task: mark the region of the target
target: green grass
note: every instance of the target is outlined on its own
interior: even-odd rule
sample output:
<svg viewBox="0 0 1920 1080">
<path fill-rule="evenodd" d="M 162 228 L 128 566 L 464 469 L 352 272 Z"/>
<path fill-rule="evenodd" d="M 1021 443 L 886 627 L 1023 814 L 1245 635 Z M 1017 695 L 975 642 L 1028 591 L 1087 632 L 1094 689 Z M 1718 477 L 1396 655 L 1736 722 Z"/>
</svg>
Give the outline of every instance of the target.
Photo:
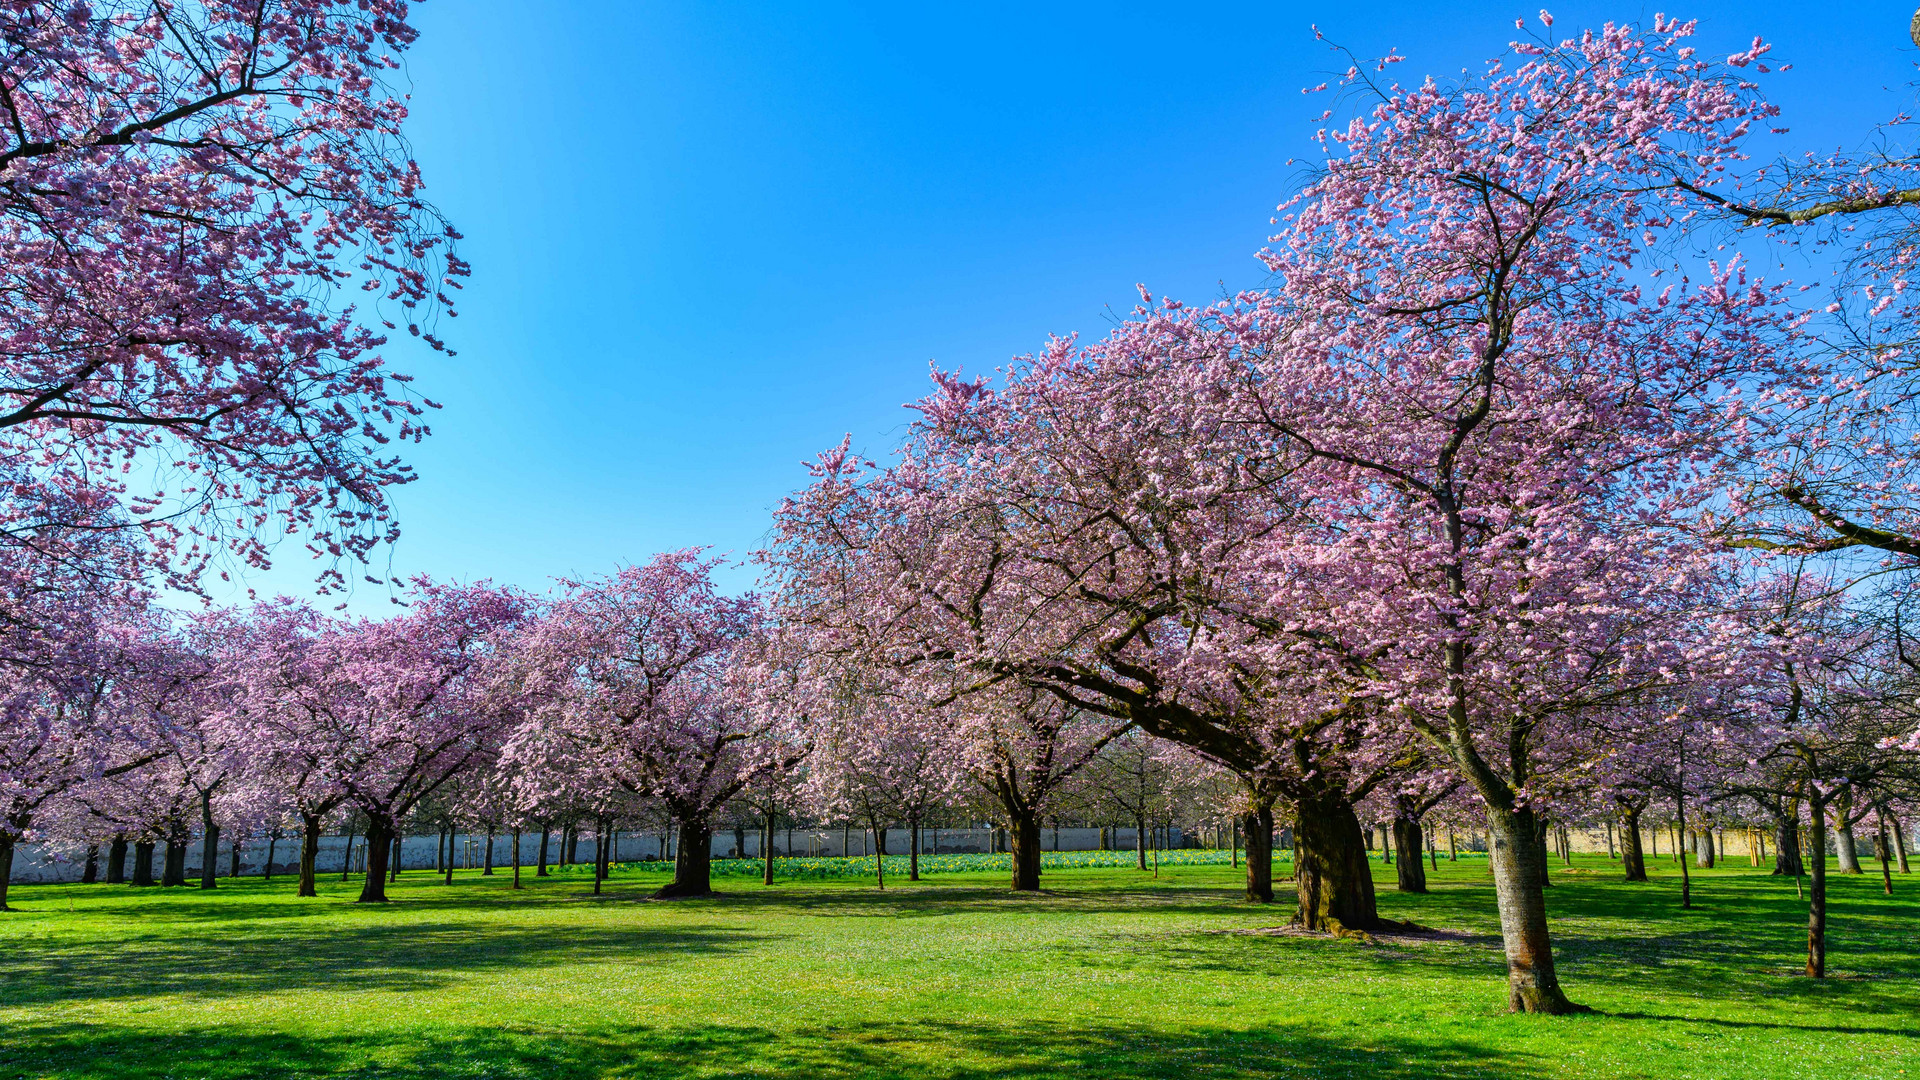
<svg viewBox="0 0 1920 1080">
<path fill-rule="evenodd" d="M 1696 909 L 1677 909 L 1677 876 L 1663 859 L 1652 884 L 1625 886 L 1604 858 L 1586 858 L 1550 892 L 1563 982 L 1597 1014 L 1554 1020 L 1504 1015 L 1503 975 L 1484 860 L 1443 865 L 1430 896 L 1403 897 L 1376 862 L 1385 913 L 1474 934 L 1469 939 L 1374 946 L 1304 937 L 1223 933 L 1284 923 L 1286 909 L 1254 909 L 1236 899 L 1233 869 L 1219 865 L 1164 866 L 1159 880 L 1126 868 L 1051 871 L 1044 896 L 1008 896 L 998 874 L 953 872 L 876 891 L 867 882 L 822 880 L 775 885 L 730 877 L 719 900 L 640 902 L 663 875 L 627 867 L 596 900 L 584 875 L 549 879 L 512 894 L 505 878 L 462 874 L 450 889 L 421 871 L 403 875 L 391 906 L 359 907 L 335 875 L 317 900 L 296 900 L 292 880 L 224 882 L 218 891 L 49 886 L 16 888 L 17 913 L 0 916 L 0 1080 L 15 1078 L 493 1077 L 876 1077 L 880 1078 L 1339 1077 L 1427 1080 L 1450 1077 L 1920 1077 L 1920 880 L 1896 877 L 1897 898 L 1882 898 L 1877 876 L 1834 879 L 1832 967 L 1852 977 L 1818 983 L 1792 975 L 1804 946 L 1804 909 L 1790 882 L 1735 867 L 1695 876 Z"/>
</svg>

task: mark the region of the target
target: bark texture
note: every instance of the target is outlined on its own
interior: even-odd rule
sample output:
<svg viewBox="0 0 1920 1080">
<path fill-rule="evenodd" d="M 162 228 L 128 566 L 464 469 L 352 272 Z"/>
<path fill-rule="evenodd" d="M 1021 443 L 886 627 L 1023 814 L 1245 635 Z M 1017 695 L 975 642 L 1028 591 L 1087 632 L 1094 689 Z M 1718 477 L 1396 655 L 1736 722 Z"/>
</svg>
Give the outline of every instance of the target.
<svg viewBox="0 0 1920 1080">
<path fill-rule="evenodd" d="M 712 830 L 710 822 L 705 819 L 682 814 L 678 823 L 678 840 L 673 880 L 653 895 L 657 899 L 667 899 L 711 895 L 711 850 Z"/>
<path fill-rule="evenodd" d="M 1298 908 L 1293 919 L 1298 926 L 1330 932 L 1366 932 L 1381 928 L 1366 847 L 1366 837 L 1350 802 L 1342 794 L 1301 801 L 1296 805 L 1295 846 L 1295 871 Z"/>
<path fill-rule="evenodd" d="M 1490 865 L 1496 888 L 1496 896 L 1509 975 L 1509 1002 L 1512 1012 L 1564 1014 L 1583 1010 L 1566 998 L 1558 983 L 1546 918 L 1545 901 L 1545 851 L 1541 840 L 1544 832 L 1531 810 L 1488 808 Z"/>
</svg>

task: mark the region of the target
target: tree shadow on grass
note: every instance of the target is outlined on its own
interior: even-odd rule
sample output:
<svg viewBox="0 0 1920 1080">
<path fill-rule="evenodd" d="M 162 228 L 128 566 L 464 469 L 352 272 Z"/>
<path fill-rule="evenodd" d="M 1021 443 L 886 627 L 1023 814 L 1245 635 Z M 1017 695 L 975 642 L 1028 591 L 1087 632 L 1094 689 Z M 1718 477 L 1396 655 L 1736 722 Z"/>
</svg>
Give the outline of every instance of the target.
<svg viewBox="0 0 1920 1080">
<path fill-rule="evenodd" d="M 1501 1079 L 1537 1075 L 1539 1065 L 1519 1056 L 1447 1038 L 1344 1040 L 1293 1028 L 1162 1027 L 1116 1024 L 935 1022 L 925 1021 L 775 1029 L 759 1027 L 625 1027 L 559 1031 L 534 1028 L 415 1032 L 409 1031 L 314 1037 L 215 1028 L 158 1035 L 102 1026 L 47 1024 L 14 1030 L 0 1056 L 0 1073 L 49 1074 L 77 1080 L 131 1080 L 188 1075 L 205 1080 L 343 1077 L 419 1080 L 444 1077 L 486 1077 L 501 1080 L 584 1080 L 605 1077 L 659 1078 L 756 1076 L 787 1080 L 852 1077 L 880 1080 L 1037 1080 L 1072 1075 L 1131 1080 L 1150 1078 L 1368 1078 L 1372 1080 Z"/>
<path fill-rule="evenodd" d="M 291 990 L 416 991 L 433 989 L 475 972 L 535 969 L 543 965 L 617 961 L 626 965 L 664 965 L 695 957 L 738 952 L 772 939 L 773 935 L 729 926 L 678 926 L 669 928 L 504 926 L 482 922 L 413 922 L 336 927 L 292 941 L 260 934 L 216 934 L 201 938 L 151 935 L 119 936 L 108 944 L 36 941 L 33 947 L 0 950 L 0 1006 L 22 1006 L 89 1000 L 129 999 L 161 995 L 214 998 Z"/>
</svg>

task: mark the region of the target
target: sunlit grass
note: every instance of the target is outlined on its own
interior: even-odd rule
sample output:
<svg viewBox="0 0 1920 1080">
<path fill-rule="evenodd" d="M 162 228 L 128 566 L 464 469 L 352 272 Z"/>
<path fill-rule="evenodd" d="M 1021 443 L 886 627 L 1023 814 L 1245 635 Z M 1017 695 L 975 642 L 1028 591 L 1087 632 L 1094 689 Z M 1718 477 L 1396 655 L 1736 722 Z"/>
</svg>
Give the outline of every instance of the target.
<svg viewBox="0 0 1920 1080">
<path fill-rule="evenodd" d="M 586 874 L 565 874 L 510 892 L 507 877 L 462 872 L 450 888 L 422 871 L 403 875 L 390 906 L 352 905 L 357 885 L 326 877 L 319 900 L 295 899 L 292 880 L 224 882 L 218 891 L 49 886 L 17 888 L 21 912 L 0 917 L 0 1078 L 503 1077 L 1296 1077 L 1920 1077 L 1920 911 L 1903 876 L 1890 902 L 1873 875 L 1834 881 L 1833 967 L 1850 977 L 1818 984 L 1797 976 L 1805 917 L 1792 882 L 1735 867 L 1695 875 L 1696 909 L 1677 908 L 1677 876 L 1664 860 L 1650 885 L 1626 886 L 1603 857 L 1558 872 L 1551 898 L 1564 982 L 1597 1015 L 1556 1020 L 1508 1016 L 1485 860 L 1442 864 L 1428 897 L 1395 893 L 1391 867 L 1375 865 L 1387 914 L 1468 933 L 1464 939 L 1370 946 L 1286 935 L 1226 933 L 1283 924 L 1287 910 L 1244 905 L 1230 866 L 1174 864 L 1164 852 L 1159 877 L 1130 868 L 1051 870 L 1044 896 L 1007 895 L 1000 870 L 929 870 L 924 881 L 788 880 L 769 888 L 746 876 L 722 878 L 719 900 L 644 902 L 663 873 L 622 867 L 596 900 Z"/>
</svg>

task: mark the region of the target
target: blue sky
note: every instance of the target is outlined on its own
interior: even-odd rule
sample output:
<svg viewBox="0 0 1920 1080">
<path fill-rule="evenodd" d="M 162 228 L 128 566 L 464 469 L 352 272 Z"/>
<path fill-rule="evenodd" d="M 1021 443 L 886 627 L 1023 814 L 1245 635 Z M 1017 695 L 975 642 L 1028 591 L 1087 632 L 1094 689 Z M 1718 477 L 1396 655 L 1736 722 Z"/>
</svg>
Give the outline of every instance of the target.
<svg viewBox="0 0 1920 1080">
<path fill-rule="evenodd" d="M 397 493 L 406 535 L 392 554 L 394 571 L 545 587 L 556 574 L 596 574 L 667 548 L 703 544 L 744 556 L 765 536 L 770 508 L 806 478 L 800 462 L 852 431 L 856 447 L 884 456 L 909 417 L 900 404 L 922 395 L 928 361 L 984 372 L 1060 332 L 1097 333 L 1135 302 L 1134 282 L 1190 300 L 1256 284 L 1271 210 L 1298 182 L 1321 99 L 1299 93 L 1345 65 L 1309 27 L 1367 57 L 1399 48 L 1401 80 L 1454 73 L 1502 50 L 1537 3 L 1392 3 L 1171 5 L 685 4 L 431 0 L 417 7 L 412 136 L 434 200 L 461 229 L 476 272 L 446 333 L 460 353 L 451 359 L 399 342 L 388 355 L 446 408 L 432 418 L 434 437 L 410 454 L 423 479 Z M 1905 37 L 1912 0 L 1820 5 L 1713 2 L 1667 12 L 1703 20 L 1703 47 L 1731 53 L 1762 33 L 1794 70 L 1767 83 L 1800 147 L 1858 146 L 1870 126 L 1910 101 L 1917 52 Z M 1613 19 L 1645 20 L 1662 7 L 1583 3 L 1555 6 L 1556 33 Z M 249 579 L 261 592 L 307 590 L 312 567 L 288 544 L 275 571 Z M 386 609 L 386 591 L 362 585 L 351 607 L 371 613 Z"/>
</svg>

